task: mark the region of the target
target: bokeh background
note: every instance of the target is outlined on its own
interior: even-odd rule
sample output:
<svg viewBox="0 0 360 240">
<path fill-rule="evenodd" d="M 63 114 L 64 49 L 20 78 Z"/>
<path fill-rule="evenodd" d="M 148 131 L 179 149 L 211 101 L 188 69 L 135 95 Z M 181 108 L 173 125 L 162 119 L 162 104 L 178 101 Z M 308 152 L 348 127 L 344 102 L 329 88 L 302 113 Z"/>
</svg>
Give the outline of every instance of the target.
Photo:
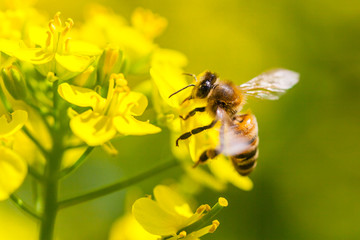
<svg viewBox="0 0 360 240">
<path fill-rule="evenodd" d="M 248 193 L 231 186 L 223 194 L 205 188 L 195 197 L 199 203 L 214 203 L 218 196 L 225 196 L 231 205 L 220 214 L 220 227 L 214 234 L 206 236 L 202 239 L 234 240 L 285 239 L 360 239 L 360 11 L 360 1 L 310 0 L 297 1 L 281 0 L 273 1 L 261 0 L 255 1 L 235 0 L 215 1 L 203 0 L 193 1 L 101 0 L 95 1 L 130 19 L 131 12 L 137 7 L 147 8 L 167 18 L 169 23 L 167 30 L 157 41 L 162 47 L 176 49 L 187 55 L 189 62 L 186 72 L 198 73 L 206 69 L 216 71 L 223 79 L 230 79 L 240 84 L 266 70 L 276 67 L 288 68 L 300 73 L 301 81 L 277 102 L 250 100 L 248 105 L 257 116 L 260 130 L 260 155 L 257 168 L 251 175 L 255 188 Z M 100 150 L 95 152 L 85 166 L 64 181 L 62 195 L 69 196 L 88 190 L 150 168 L 165 160 L 170 155 L 168 133 L 165 131 L 159 135 L 121 139 L 114 144 L 121 150 L 117 159 L 111 158 Z M 60 239 L 106 239 L 112 223 L 121 215 L 126 204 L 124 190 L 111 195 L 61 211 L 57 220 L 56 232 Z M 1 214 L 0 223 L 13 233 L 11 237 L 0 236 L 0 239 L 32 239 L 37 233 L 35 224 L 20 212 L 8 201 L 0 203 Z M 84 19 L 83 11 L 88 1 L 56 1 L 38 0 L 36 7 L 52 16 L 57 11 L 80 22 Z M 181 174 L 180 169 L 173 169 L 150 179 L 140 184 L 142 191 L 151 195 L 152 187 L 164 179 L 177 179 Z M 29 230 L 29 235 L 21 236 Z"/>
</svg>

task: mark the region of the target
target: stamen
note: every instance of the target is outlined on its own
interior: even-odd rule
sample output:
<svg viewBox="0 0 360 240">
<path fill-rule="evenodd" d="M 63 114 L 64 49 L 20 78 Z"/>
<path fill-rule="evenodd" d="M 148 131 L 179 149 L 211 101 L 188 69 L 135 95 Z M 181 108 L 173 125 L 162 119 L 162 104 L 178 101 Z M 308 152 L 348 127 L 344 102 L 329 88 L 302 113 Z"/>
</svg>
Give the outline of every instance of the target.
<svg viewBox="0 0 360 240">
<path fill-rule="evenodd" d="M 209 228 L 209 233 L 211 233 L 215 232 L 215 231 L 220 224 L 221 223 L 217 220 L 213 220 L 215 221 L 212 221 L 212 225 L 210 229 Z"/>
<path fill-rule="evenodd" d="M 54 19 L 50 20 L 48 26 L 50 30 L 50 32 L 54 34 L 56 30 L 56 28 L 54 24 L 54 20 L 52 20 Z"/>
<path fill-rule="evenodd" d="M 65 25 L 66 25 L 64 29 L 61 34 L 62 36 L 66 36 L 68 34 L 72 27 L 71 26 L 69 22 L 66 22 Z"/>
<path fill-rule="evenodd" d="M 65 52 L 69 52 L 70 46 L 70 42 L 71 38 L 67 38 L 65 41 L 64 46 L 65 44 Z"/>
<path fill-rule="evenodd" d="M 58 12 L 54 15 L 54 23 L 56 27 L 61 28 L 62 26 L 62 24 L 60 18 L 60 14 L 62 13 Z"/>
<path fill-rule="evenodd" d="M 50 47 L 51 43 L 51 39 L 52 35 L 50 31 L 48 31 L 46 32 L 48 36 L 47 37 L 45 45 L 46 48 Z"/>
<path fill-rule="evenodd" d="M 218 201 L 219 205 L 223 207 L 227 207 L 228 206 L 228 202 L 225 198 L 221 197 L 218 199 Z"/>
<path fill-rule="evenodd" d="M 181 231 L 178 236 L 179 238 L 183 238 L 187 236 L 187 235 L 186 231 Z"/>
<path fill-rule="evenodd" d="M 197 210 L 196 211 L 197 214 L 200 214 L 204 212 L 205 211 L 210 211 L 211 209 L 211 208 L 208 204 L 204 204 L 204 205 L 199 206 Z"/>
</svg>

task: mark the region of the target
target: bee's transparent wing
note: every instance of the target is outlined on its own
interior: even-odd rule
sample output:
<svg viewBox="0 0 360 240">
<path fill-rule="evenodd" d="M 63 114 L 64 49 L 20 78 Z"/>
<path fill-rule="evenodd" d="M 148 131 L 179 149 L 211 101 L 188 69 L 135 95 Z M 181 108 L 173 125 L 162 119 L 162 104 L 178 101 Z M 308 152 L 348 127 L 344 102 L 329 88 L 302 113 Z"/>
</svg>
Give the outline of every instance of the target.
<svg viewBox="0 0 360 240">
<path fill-rule="evenodd" d="M 249 81 L 239 86 L 243 92 L 244 91 L 245 95 L 253 96 L 253 97 L 265 99 L 274 100 L 278 99 L 282 94 L 286 92 L 286 90 L 294 86 L 299 80 L 299 74 L 295 72 L 285 69 L 277 69 L 265 72 Z"/>
<path fill-rule="evenodd" d="M 244 136 L 241 132 L 237 131 L 236 131 L 232 128 L 236 127 L 231 124 L 232 120 L 229 117 L 223 110 L 219 108 L 217 111 L 217 117 L 222 120 L 221 121 L 221 125 L 219 135 L 220 139 L 219 144 L 216 149 L 223 154 L 227 156 L 234 156 L 242 153 L 247 151 L 251 146 L 249 143 L 250 139 Z M 256 130 L 256 134 L 257 132 L 257 123 L 255 118 Z"/>
</svg>

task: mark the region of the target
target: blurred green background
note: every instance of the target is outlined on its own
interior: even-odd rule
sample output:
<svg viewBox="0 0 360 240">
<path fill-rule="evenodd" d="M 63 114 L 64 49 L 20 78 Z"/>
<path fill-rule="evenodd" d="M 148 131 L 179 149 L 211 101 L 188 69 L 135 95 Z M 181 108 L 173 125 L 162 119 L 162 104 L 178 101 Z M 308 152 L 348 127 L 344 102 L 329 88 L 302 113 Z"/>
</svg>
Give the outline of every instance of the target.
<svg viewBox="0 0 360 240">
<path fill-rule="evenodd" d="M 218 196 L 225 196 L 231 205 L 220 214 L 221 227 L 213 234 L 202 239 L 252 240 L 267 239 L 360 239 L 360 20 L 360 1 L 334 1 L 320 0 L 288 1 L 284 0 L 272 1 L 261 0 L 255 1 L 226 0 L 222 1 L 165 1 L 135 1 L 100 0 L 94 1 L 111 8 L 117 13 L 129 19 L 132 11 L 137 7 L 148 8 L 168 19 L 169 25 L 166 31 L 157 41 L 161 47 L 176 49 L 187 55 L 189 62 L 186 72 L 198 73 L 206 69 L 216 71 L 222 77 L 240 84 L 268 69 L 279 67 L 287 68 L 300 73 L 300 82 L 277 102 L 250 100 L 248 105 L 257 116 L 260 132 L 260 155 L 257 168 L 251 175 L 255 188 L 248 193 L 231 186 L 222 194 L 205 188 L 197 197 L 199 203 L 214 203 Z M 115 143 L 120 151 L 119 159 L 112 159 L 100 150 L 95 152 L 92 158 L 81 169 L 66 180 L 63 185 L 63 196 L 70 196 L 79 192 L 92 189 L 147 169 L 165 160 L 170 155 L 168 133 L 164 132 L 158 135 L 142 137 L 128 137 Z M 123 191 L 60 212 L 57 222 L 57 233 L 60 239 L 104 239 L 113 221 L 122 214 L 125 192 Z M 89 1 L 54 1 L 39 0 L 36 7 L 52 15 L 60 10 L 65 18 L 70 17 L 77 21 L 83 21 L 83 8 Z M 179 178 L 180 169 L 173 169 L 141 183 L 143 191 L 150 194 L 154 185 L 166 178 Z M 0 204 L 7 207 L 16 214 L 21 215 L 10 202 Z"/>
</svg>

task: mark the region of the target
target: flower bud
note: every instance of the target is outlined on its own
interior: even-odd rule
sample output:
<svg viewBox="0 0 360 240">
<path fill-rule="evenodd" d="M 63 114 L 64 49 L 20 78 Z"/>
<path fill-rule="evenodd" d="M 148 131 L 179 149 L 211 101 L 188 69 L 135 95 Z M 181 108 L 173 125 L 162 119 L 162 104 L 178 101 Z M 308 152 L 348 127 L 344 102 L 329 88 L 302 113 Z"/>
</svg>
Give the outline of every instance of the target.
<svg viewBox="0 0 360 240">
<path fill-rule="evenodd" d="M 25 99 L 27 95 L 27 86 L 24 78 L 21 73 L 16 66 L 9 66 L 11 67 L 4 68 L 1 70 L 1 74 L 4 82 L 5 87 L 15 100 Z"/>
<path fill-rule="evenodd" d="M 103 52 L 101 56 L 100 57 L 98 64 L 98 84 L 102 86 L 106 85 L 106 83 L 112 73 L 119 73 L 123 65 L 123 55 L 122 51 L 117 48 L 111 47 L 107 47 Z"/>
<path fill-rule="evenodd" d="M 93 88 L 95 86 L 96 82 L 96 72 L 94 66 L 90 66 L 83 72 L 77 76 L 75 78 L 72 83 L 72 84 L 77 86 L 89 88 Z"/>
</svg>

